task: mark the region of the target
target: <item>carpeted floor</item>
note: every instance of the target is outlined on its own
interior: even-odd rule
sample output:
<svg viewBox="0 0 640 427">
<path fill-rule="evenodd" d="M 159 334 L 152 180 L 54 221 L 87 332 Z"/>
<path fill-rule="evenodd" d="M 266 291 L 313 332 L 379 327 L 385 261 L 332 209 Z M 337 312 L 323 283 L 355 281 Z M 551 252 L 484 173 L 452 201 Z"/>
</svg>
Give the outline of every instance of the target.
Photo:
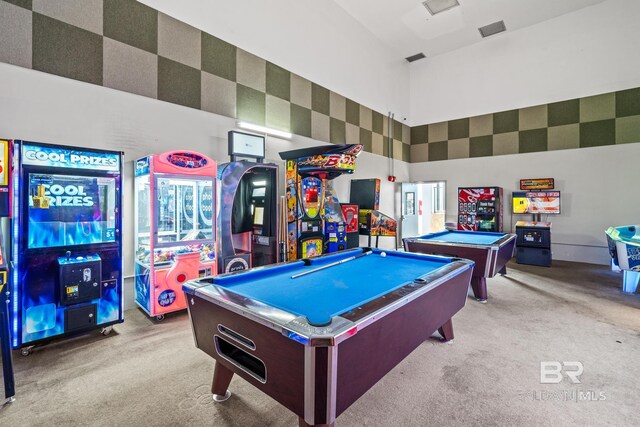
<svg viewBox="0 0 640 427">
<path fill-rule="evenodd" d="M 466 307 L 454 318 L 455 343 L 443 344 L 434 338 L 424 343 L 336 420 L 337 426 L 518 425 L 638 425 L 640 407 L 638 396 L 640 373 L 640 295 L 624 295 L 620 293 L 622 276 L 601 266 L 554 261 L 553 268 L 532 267 L 509 263 L 507 276 L 488 279 L 489 303 L 481 304 L 469 297 Z M 125 322 L 106 338 L 97 333 L 37 348 L 28 358 L 15 353 L 17 401 L 0 409 L 0 425 L 82 425 L 127 426 L 203 425 L 220 426 L 297 426 L 296 416 L 236 376 L 230 386 L 233 396 L 225 403 L 214 403 L 209 392 L 213 360 L 194 347 L 187 313 L 173 314 L 160 324 L 146 317 L 139 309 L 127 310 Z M 579 383 L 540 384 L 540 361 L 580 361 L 585 367 Z"/>
</svg>

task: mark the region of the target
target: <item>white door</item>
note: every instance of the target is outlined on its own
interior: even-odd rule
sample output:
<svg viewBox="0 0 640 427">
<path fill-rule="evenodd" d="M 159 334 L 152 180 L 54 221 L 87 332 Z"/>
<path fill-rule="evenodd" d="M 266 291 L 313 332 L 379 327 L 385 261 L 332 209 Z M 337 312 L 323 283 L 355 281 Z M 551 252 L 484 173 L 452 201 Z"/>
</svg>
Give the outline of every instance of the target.
<svg viewBox="0 0 640 427">
<path fill-rule="evenodd" d="M 400 232 L 402 238 L 414 237 L 419 235 L 418 199 L 418 184 L 414 183 L 403 183 L 401 185 L 401 213 L 402 211 Z"/>
</svg>

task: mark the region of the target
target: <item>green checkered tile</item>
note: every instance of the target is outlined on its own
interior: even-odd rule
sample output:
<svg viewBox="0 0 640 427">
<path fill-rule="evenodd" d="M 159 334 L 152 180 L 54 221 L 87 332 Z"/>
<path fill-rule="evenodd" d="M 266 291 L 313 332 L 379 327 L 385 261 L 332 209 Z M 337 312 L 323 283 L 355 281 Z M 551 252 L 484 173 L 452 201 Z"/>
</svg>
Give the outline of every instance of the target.
<svg viewBox="0 0 640 427">
<path fill-rule="evenodd" d="M 346 133 L 345 122 L 341 120 L 331 117 L 330 120 L 330 142 L 334 144 L 346 144 Z"/>
<path fill-rule="evenodd" d="M 519 153 L 526 153 L 543 151 L 547 151 L 548 147 L 547 143 L 548 139 L 547 134 L 547 128 L 543 128 L 541 129 L 537 129 L 522 131 L 519 132 Z"/>
<path fill-rule="evenodd" d="M 484 136 L 470 137 L 469 152 L 469 157 L 478 157 L 493 156 L 493 135 L 486 135 Z"/>
<path fill-rule="evenodd" d="M 506 111 L 493 114 L 493 130 L 494 134 L 513 132 L 519 130 L 519 110 L 513 110 L 509 111 Z"/>
<path fill-rule="evenodd" d="M 411 144 L 411 128 L 407 125 L 403 123 L 402 126 L 402 142 L 405 144 Z"/>
<path fill-rule="evenodd" d="M 428 161 L 433 161 L 448 160 L 448 141 L 439 141 L 437 142 L 432 142 L 428 143 Z"/>
<path fill-rule="evenodd" d="M 369 152 L 373 152 L 372 145 L 372 132 L 369 130 L 363 128 L 359 128 L 359 143 L 363 146 L 365 151 Z"/>
<path fill-rule="evenodd" d="M 384 117 L 382 114 L 375 111 L 372 111 L 372 131 L 376 133 L 383 134 L 384 124 Z"/>
<path fill-rule="evenodd" d="M 464 119 L 452 120 L 448 122 L 448 139 L 451 140 L 465 138 L 469 137 L 469 118 L 462 118 Z"/>
<path fill-rule="evenodd" d="M 615 119 L 616 126 L 615 130 L 616 144 L 633 143 L 640 142 L 640 115 L 632 116 L 619 118 Z"/>
<path fill-rule="evenodd" d="M 410 144 L 407 144 L 403 143 L 402 146 L 402 158 L 401 160 L 408 163 L 411 162 L 411 148 Z"/>
<path fill-rule="evenodd" d="M 630 89 L 616 92 L 616 117 L 626 117 L 636 115 L 640 115 L 640 88 L 633 88 L 635 89 Z"/>
<path fill-rule="evenodd" d="M 329 116 L 330 114 L 330 91 L 327 89 L 317 84 L 312 83 L 312 91 L 311 95 L 312 110 L 319 113 Z"/>
<path fill-rule="evenodd" d="M 236 60 L 237 54 L 237 48 L 233 45 L 206 33 L 201 32 L 201 57 L 202 71 L 224 78 L 236 83 L 236 72 L 237 64 Z"/>
<path fill-rule="evenodd" d="M 291 73 L 283 68 L 267 61 L 266 66 L 266 93 L 280 98 L 284 100 L 289 101 L 291 97 Z"/>
<path fill-rule="evenodd" d="M 393 135 L 394 139 L 401 141 L 403 140 L 403 130 L 402 123 L 396 120 L 393 120 Z"/>
<path fill-rule="evenodd" d="M 615 119 L 609 119 L 611 120 L 606 120 L 582 123 L 580 125 L 580 147 L 582 148 L 609 145 L 612 145 L 616 143 L 616 138 L 615 134 L 616 126 Z"/>
<path fill-rule="evenodd" d="M 389 144 L 390 144 L 390 140 L 388 136 L 383 136 L 382 155 L 385 157 L 389 157 L 390 153 L 390 149 Z"/>
<path fill-rule="evenodd" d="M 411 145 L 423 144 L 428 142 L 428 125 L 424 125 L 418 126 L 411 127 Z"/>
<path fill-rule="evenodd" d="M 360 125 L 360 105 L 357 103 L 349 99 L 346 99 L 346 122 L 358 126 Z"/>
<path fill-rule="evenodd" d="M 243 85 L 241 84 L 237 84 L 237 118 L 240 120 L 259 125 L 265 125 L 266 111 L 266 102 L 265 93 Z"/>
<path fill-rule="evenodd" d="M 2 0 L 2 1 L 21 7 L 27 9 L 32 10 L 32 0 Z"/>
<path fill-rule="evenodd" d="M 580 122 L 580 99 L 574 99 L 565 101 L 548 104 L 548 126 L 556 126 Z"/>
<path fill-rule="evenodd" d="M 158 99 L 180 105 L 200 109 L 201 105 L 201 71 L 175 61 L 160 56 L 158 59 Z"/>
<path fill-rule="evenodd" d="M 291 103 L 291 109 L 290 113 L 291 121 L 291 132 L 295 134 L 307 137 L 312 137 L 311 113 L 311 109 L 307 108 Z"/>
<path fill-rule="evenodd" d="M 32 65 L 33 69 L 69 78 L 99 85 L 103 84 L 103 40 L 101 36 L 37 13 L 33 13 L 33 48 Z"/>
<path fill-rule="evenodd" d="M 135 0 L 108 0 L 104 2 L 104 24 L 103 31 L 105 36 L 152 53 L 157 53 L 158 40 L 158 14 L 159 12 Z"/>
</svg>

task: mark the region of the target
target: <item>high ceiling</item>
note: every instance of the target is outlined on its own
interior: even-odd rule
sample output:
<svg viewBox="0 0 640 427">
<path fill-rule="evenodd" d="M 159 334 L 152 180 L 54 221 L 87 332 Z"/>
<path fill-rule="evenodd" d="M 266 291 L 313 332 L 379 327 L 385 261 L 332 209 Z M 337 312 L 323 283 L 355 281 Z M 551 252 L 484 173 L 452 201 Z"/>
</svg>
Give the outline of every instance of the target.
<svg viewBox="0 0 640 427">
<path fill-rule="evenodd" d="M 458 0 L 458 6 L 432 16 L 423 5 L 421 0 L 333 0 L 403 59 L 423 51 L 428 58 L 482 41 L 478 28 L 503 19 L 508 33 L 529 26 L 535 25 L 562 15 L 605 1 L 606 0 Z M 500 33 L 490 37 L 501 37 Z"/>
</svg>

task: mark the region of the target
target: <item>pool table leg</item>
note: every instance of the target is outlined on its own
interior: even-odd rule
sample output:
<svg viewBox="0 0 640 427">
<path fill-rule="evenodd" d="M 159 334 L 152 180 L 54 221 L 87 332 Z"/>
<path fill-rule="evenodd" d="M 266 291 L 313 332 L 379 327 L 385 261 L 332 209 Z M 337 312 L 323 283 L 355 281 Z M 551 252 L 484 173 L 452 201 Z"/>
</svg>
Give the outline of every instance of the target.
<svg viewBox="0 0 640 427">
<path fill-rule="evenodd" d="M 211 390 L 213 394 L 213 400 L 217 402 L 222 402 L 228 399 L 232 394 L 227 390 L 233 376 L 233 372 L 219 363 L 215 362 L 214 372 Z"/>
<path fill-rule="evenodd" d="M 508 274 L 507 273 L 506 265 L 504 266 L 499 270 L 499 274 L 504 275 Z"/>
<path fill-rule="evenodd" d="M 452 319 L 450 319 L 442 325 L 438 330 L 439 334 L 443 337 L 444 341 L 452 341 L 454 338 L 453 328 L 452 323 Z"/>
<path fill-rule="evenodd" d="M 299 427 L 309 427 L 313 425 L 306 423 L 303 417 L 299 417 Z M 332 424 L 314 424 L 313 426 L 318 427 L 334 427 L 335 425 L 335 423 L 330 423 Z"/>
<path fill-rule="evenodd" d="M 478 301 L 483 302 L 481 303 L 486 303 L 487 297 L 486 278 L 484 277 L 472 276 L 471 280 L 471 284 L 474 295 Z"/>
</svg>

